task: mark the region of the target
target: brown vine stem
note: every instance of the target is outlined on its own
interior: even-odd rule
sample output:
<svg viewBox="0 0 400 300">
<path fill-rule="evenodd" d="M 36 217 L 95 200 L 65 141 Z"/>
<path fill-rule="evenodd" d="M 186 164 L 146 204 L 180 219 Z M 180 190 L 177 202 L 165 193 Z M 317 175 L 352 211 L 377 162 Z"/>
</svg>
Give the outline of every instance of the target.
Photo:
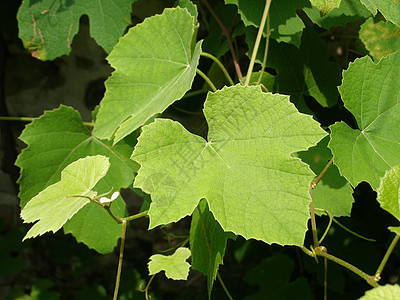
<svg viewBox="0 0 400 300">
<path fill-rule="evenodd" d="M 237 59 L 235 50 L 234 49 L 229 30 L 227 28 L 219 18 L 213 9 L 210 5 L 207 0 L 203 0 L 204 3 L 207 8 L 213 16 L 221 28 L 227 40 L 229 46 L 233 61 L 235 69 L 239 79 L 240 80 L 243 76 L 240 69 L 240 66 Z"/>
<path fill-rule="evenodd" d="M 396 234 L 389 247 L 377 270 L 375 274 L 376 280 L 378 281 L 380 280 L 380 276 L 390 256 L 398 241 L 399 241 L 400 235 Z"/>
<path fill-rule="evenodd" d="M 123 257 L 124 248 L 126 232 L 126 226 L 127 222 L 126 219 L 123 219 L 122 222 L 122 228 L 121 241 L 118 266 L 115 286 L 113 300 L 117 300 L 121 276 L 122 267 Z"/>
<path fill-rule="evenodd" d="M 250 62 L 247 73 L 246 78 L 244 85 L 246 86 L 249 84 L 254 65 L 259 46 L 262 36 L 263 32 L 266 22 L 269 11 L 270 3 L 271 5 L 271 0 L 266 0 L 265 6 L 260 25 L 256 39 L 253 50 Z"/>
</svg>

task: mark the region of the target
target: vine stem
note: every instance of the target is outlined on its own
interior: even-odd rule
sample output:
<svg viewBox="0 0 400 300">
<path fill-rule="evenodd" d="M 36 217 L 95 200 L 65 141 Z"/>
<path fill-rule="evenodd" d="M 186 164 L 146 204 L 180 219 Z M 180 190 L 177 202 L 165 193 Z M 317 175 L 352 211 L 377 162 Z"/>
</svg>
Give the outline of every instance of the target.
<svg viewBox="0 0 400 300">
<path fill-rule="evenodd" d="M 240 69 L 240 65 L 239 65 L 233 45 L 230 35 L 229 31 L 224 24 L 219 18 L 208 2 L 207 0 L 203 0 L 204 3 L 207 8 L 213 16 L 221 28 L 227 40 L 230 50 L 235 68 L 237 74 L 239 79 L 240 80 L 243 76 Z"/>
<path fill-rule="evenodd" d="M 257 85 L 259 85 L 261 82 L 263 76 L 264 70 L 266 66 L 266 63 L 268 55 L 269 44 L 270 28 L 270 18 L 268 13 L 267 18 L 267 30 L 266 43 L 265 47 L 264 56 L 260 73 L 259 77 L 257 81 Z"/>
<path fill-rule="evenodd" d="M 27 122 L 31 122 L 38 118 L 30 117 L 10 117 L 0 116 L 0 121 L 16 121 Z M 88 127 L 94 127 L 94 122 L 83 122 L 84 125 Z"/>
<path fill-rule="evenodd" d="M 399 241 L 400 235 L 396 234 L 389 247 L 377 270 L 375 274 L 375 277 L 380 279 L 380 276 L 390 256 L 398 241 Z"/>
<path fill-rule="evenodd" d="M 211 88 L 213 91 L 213 92 L 217 91 L 217 89 L 210 79 L 209 79 L 207 75 L 200 70 L 198 69 L 196 69 L 196 73 L 202 77 Z"/>
<path fill-rule="evenodd" d="M 123 257 L 124 247 L 125 243 L 126 229 L 127 220 L 126 219 L 122 219 L 122 228 L 121 241 L 118 266 L 115 286 L 113 300 L 117 300 L 118 296 L 119 287 L 120 283 L 122 267 Z"/>
<path fill-rule="evenodd" d="M 224 74 L 227 79 L 232 86 L 234 85 L 234 83 L 227 70 L 218 58 L 214 56 L 213 55 L 206 52 L 201 52 L 201 54 L 199 55 L 209 58 L 214 61 Z"/>
<path fill-rule="evenodd" d="M 265 6 L 260 25 L 256 39 L 254 46 L 253 51 L 248 69 L 246 77 L 245 84 L 243 84 L 247 86 L 249 84 L 255 61 L 259 46 L 263 32 L 268 14 L 270 5 L 271 4 L 271 0 L 266 0 L 266 2 Z"/>
</svg>

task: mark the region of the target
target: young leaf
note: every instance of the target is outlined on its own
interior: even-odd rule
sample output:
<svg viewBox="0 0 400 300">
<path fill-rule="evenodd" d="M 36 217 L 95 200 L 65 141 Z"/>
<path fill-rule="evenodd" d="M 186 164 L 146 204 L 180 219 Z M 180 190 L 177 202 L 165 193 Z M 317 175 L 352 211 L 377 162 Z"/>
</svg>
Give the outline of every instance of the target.
<svg viewBox="0 0 400 300">
<path fill-rule="evenodd" d="M 339 7 L 341 0 L 310 0 L 311 4 L 319 9 L 321 16 L 325 15 L 334 9 Z"/>
<path fill-rule="evenodd" d="M 96 137 L 104 139 L 114 139 L 115 144 L 142 125 L 152 116 L 163 111 L 176 100 L 180 99 L 190 88 L 195 75 L 201 49 L 201 42 L 197 43 L 194 49 L 192 49 L 192 41 L 195 37 L 195 29 L 193 18 L 186 9 L 180 8 L 164 9 L 163 14 L 147 18 L 143 23 L 132 28 L 119 42 L 107 58 L 110 63 L 116 70 L 106 82 L 106 92 L 100 106 L 93 133 Z"/>
<path fill-rule="evenodd" d="M 201 212 L 201 216 L 197 208 L 193 213 L 190 231 L 190 246 L 192 257 L 192 268 L 201 272 L 207 276 L 207 284 L 209 296 L 211 295 L 212 286 L 216 278 L 219 267 L 219 265 L 223 263 L 223 258 L 225 253 L 226 243 L 229 238 L 233 239 L 236 237 L 232 233 L 224 232 L 220 225 L 214 218 L 208 207 L 207 202 L 203 199 L 199 204 L 199 209 Z"/>
<path fill-rule="evenodd" d="M 344 216 L 350 216 L 351 211 L 354 200 L 352 195 L 353 190 L 345 178 L 341 176 L 337 167 L 333 164 L 328 169 L 315 189 L 313 189 L 314 207 L 328 210 L 332 215 L 337 217 Z M 315 146 L 311 148 L 307 151 L 296 153 L 305 163 L 309 164 L 312 171 L 316 174 L 320 174 L 332 157 L 332 153 L 327 146 L 329 141 L 329 137 L 326 137 Z M 316 211 L 316 214 L 323 215 L 323 212 Z"/>
<path fill-rule="evenodd" d="M 332 150 L 335 163 L 344 177 L 354 186 L 363 181 L 368 181 L 375 190 L 379 185 L 380 179 L 388 169 L 400 163 L 400 126 L 398 119 L 400 112 L 400 78 L 398 70 L 400 66 L 400 53 L 396 52 L 382 59 L 376 64 L 368 57 L 358 59 L 349 66 L 348 70 L 343 72 L 343 83 L 339 88 L 345 107 L 353 114 L 359 129 L 352 129 L 343 122 L 337 123 L 331 126 L 331 140 L 328 146 Z"/>
<path fill-rule="evenodd" d="M 291 0 L 280 0 L 279 2 L 275 1 L 272 1 L 270 7 L 270 37 L 280 42 L 284 42 L 293 44 L 299 47 L 301 34 L 304 27 L 305 27 L 303 23 L 296 13 L 296 9 L 303 9 L 307 7 L 311 7 L 309 0 L 299 0 L 295 1 Z M 259 27 L 264 9 L 265 5 L 265 0 L 255 0 L 251 1 L 243 0 L 225 0 L 225 4 L 234 4 L 238 6 L 238 10 L 245 25 Z"/>
<path fill-rule="evenodd" d="M 400 286 L 396 284 L 395 285 L 385 284 L 387 285 L 377 287 L 370 290 L 366 291 L 365 295 L 358 299 L 361 300 L 370 300 L 391 299 L 395 300 L 400 298 Z"/>
<path fill-rule="evenodd" d="M 377 14 L 377 10 L 379 10 L 385 18 L 387 20 L 393 23 L 399 27 L 400 27 L 400 8 L 399 1 L 397 0 L 361 0 L 361 1 L 374 16 Z"/>
<path fill-rule="evenodd" d="M 191 253 L 189 249 L 184 247 L 176 249 L 175 253 L 169 256 L 161 255 L 160 254 L 152 255 L 148 264 L 149 275 L 152 275 L 165 270 L 166 277 L 171 279 L 178 280 L 186 280 L 188 276 L 190 264 L 185 261 L 190 257 Z"/>
<path fill-rule="evenodd" d="M 395 217 L 400 221 L 400 200 L 399 196 L 400 184 L 400 165 L 398 165 L 385 172 L 384 176 L 381 180 L 380 186 L 377 191 L 377 200 L 382 208 L 387 211 Z"/>
<path fill-rule="evenodd" d="M 29 201 L 21 211 L 21 217 L 27 223 L 38 221 L 28 232 L 23 240 L 41 235 L 49 231 L 56 232 L 75 214 L 84 206 L 90 202 L 87 198 L 81 197 L 72 197 L 70 196 L 79 195 L 93 197 L 98 194 L 91 189 L 96 185 L 99 180 L 105 176 L 110 166 L 109 159 L 104 156 L 98 155 L 96 156 L 90 156 L 77 160 L 66 167 L 61 173 L 61 180 L 53 185 L 49 186 Z"/>
<path fill-rule="evenodd" d="M 396 26 L 389 22 L 380 21 L 376 23 L 373 18 L 369 18 L 361 27 L 359 34 L 361 40 L 369 51 L 370 55 L 374 58 L 375 61 L 379 61 L 383 57 L 400 49 L 400 28 Z"/>
<path fill-rule="evenodd" d="M 27 49 L 31 51 L 32 55 L 42 60 L 52 60 L 63 55 L 70 53 L 72 40 L 77 33 L 79 28 L 79 21 L 82 15 L 88 15 L 90 22 L 90 34 L 106 52 L 110 52 L 129 24 L 131 5 L 136 0 L 104 0 L 95 2 L 83 0 L 67 1 L 57 1 L 51 0 L 31 1 L 25 0 L 20 7 L 17 15 L 19 31 L 19 36 Z"/>
<path fill-rule="evenodd" d="M 388 227 L 389 230 L 394 233 L 400 235 L 400 227 Z"/>
<path fill-rule="evenodd" d="M 107 192 L 112 188 L 116 191 L 129 186 L 132 182 L 138 165 L 129 159 L 133 146 L 124 141 L 112 146 L 106 141 L 102 141 L 92 136 L 83 124 L 78 112 L 65 106 L 61 106 L 57 109 L 46 113 L 27 126 L 19 138 L 29 146 L 18 156 L 16 163 L 21 169 L 21 175 L 19 179 L 21 207 L 24 207 L 29 200 L 50 185 L 60 180 L 61 170 L 71 163 L 86 156 L 99 154 L 109 157 L 111 166 L 106 176 L 100 180 L 96 187 L 96 191 L 101 194 Z M 97 205 L 91 205 L 83 208 L 70 220 L 64 226 L 64 232 L 73 234 L 77 240 L 101 253 L 110 252 L 114 248 L 121 233 L 121 226 L 115 223 L 103 208 Z M 125 215 L 125 205 L 121 198 L 117 198 L 113 203 L 111 208 L 115 215 L 121 216 Z"/>
<path fill-rule="evenodd" d="M 213 93 L 209 93 L 205 105 L 204 112 L 209 125 L 208 141 L 187 131 L 176 121 L 158 119 L 153 123 L 144 127 L 132 158 L 142 165 L 134 184 L 153 197 L 149 213 L 150 219 L 150 228 L 176 221 L 191 214 L 202 198 L 206 198 L 211 212 L 224 230 L 270 243 L 301 245 L 307 228 L 309 197 L 308 193 L 309 185 L 314 175 L 299 159 L 291 157 L 291 153 L 306 149 L 315 144 L 326 134 L 310 116 L 299 113 L 289 101 L 289 96 L 262 93 L 259 86 L 246 86 L 236 85 Z"/>
</svg>

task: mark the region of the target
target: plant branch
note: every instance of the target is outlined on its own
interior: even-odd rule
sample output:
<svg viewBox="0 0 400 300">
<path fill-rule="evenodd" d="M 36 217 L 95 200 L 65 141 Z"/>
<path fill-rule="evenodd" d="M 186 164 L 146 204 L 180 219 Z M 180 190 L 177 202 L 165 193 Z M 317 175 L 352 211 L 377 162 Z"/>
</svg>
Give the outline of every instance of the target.
<svg viewBox="0 0 400 300">
<path fill-rule="evenodd" d="M 264 70 L 266 66 L 267 59 L 269 46 L 270 26 L 270 18 L 268 13 L 267 20 L 267 30 L 266 43 L 265 47 L 264 56 L 260 73 L 259 77 L 257 81 L 257 85 L 259 85 L 261 82 L 263 76 Z"/>
<path fill-rule="evenodd" d="M 221 28 L 227 40 L 230 50 L 235 68 L 237 74 L 239 79 L 240 80 L 243 76 L 240 69 L 240 66 L 237 59 L 235 50 L 234 50 L 229 30 L 227 28 L 219 18 L 208 2 L 207 0 L 203 0 L 204 3 L 207 8 L 213 16 Z"/>
<path fill-rule="evenodd" d="M 212 59 L 214 61 L 224 74 L 227 79 L 231 85 L 234 85 L 234 83 L 227 70 L 218 58 L 214 56 L 213 55 L 206 52 L 201 52 L 201 54 L 199 55 Z"/>
<path fill-rule="evenodd" d="M 123 219 L 127 221 L 127 222 L 132 221 L 137 219 L 148 215 L 148 210 L 144 211 L 140 213 L 130 216 L 123 218 Z"/>
<path fill-rule="evenodd" d="M 313 243 L 314 247 L 315 248 L 319 246 L 317 231 L 314 207 L 313 196 L 312 192 L 313 188 L 311 187 L 310 186 L 309 193 L 311 199 L 310 206 L 311 230 L 312 230 Z"/>
<path fill-rule="evenodd" d="M 271 0 L 266 0 L 266 2 L 265 6 L 260 25 L 256 39 L 254 46 L 253 51 L 248 69 L 245 82 L 244 84 L 245 86 L 249 84 L 255 61 L 259 46 L 263 32 L 268 14 L 270 5 L 271 4 Z"/>
<path fill-rule="evenodd" d="M 231 295 L 225 285 L 223 281 L 221 276 L 220 275 L 218 271 L 217 273 L 217 277 L 220 283 L 228 298 L 228 299 L 233 300 L 232 296 Z"/>
<path fill-rule="evenodd" d="M 311 184 L 312 189 L 316 188 L 317 185 L 320 181 L 329 168 L 333 163 L 333 158 L 331 158 L 331 159 L 327 164 L 320 174 L 318 176 Z"/>
<path fill-rule="evenodd" d="M 210 79 L 209 79 L 207 75 L 200 70 L 198 69 L 196 69 L 196 73 L 202 77 L 211 88 L 214 92 L 218 90 L 217 89 Z"/>
<path fill-rule="evenodd" d="M 0 121 L 16 121 L 27 122 L 31 122 L 38 118 L 30 117 L 10 117 L 0 116 Z M 94 127 L 94 122 L 83 122 L 84 125 L 88 127 Z"/>
<path fill-rule="evenodd" d="M 119 257 L 117 273 L 115 286 L 113 300 L 117 300 L 118 296 L 118 292 L 120 283 L 122 267 L 123 257 L 124 248 L 126 232 L 126 224 L 127 222 L 124 218 L 122 221 L 122 228 L 121 241 Z"/>
<path fill-rule="evenodd" d="M 386 252 L 386 253 L 379 266 L 375 274 L 376 277 L 380 279 L 380 276 L 390 256 L 398 241 L 399 241 L 400 235 L 396 234 L 389 247 Z"/>
</svg>

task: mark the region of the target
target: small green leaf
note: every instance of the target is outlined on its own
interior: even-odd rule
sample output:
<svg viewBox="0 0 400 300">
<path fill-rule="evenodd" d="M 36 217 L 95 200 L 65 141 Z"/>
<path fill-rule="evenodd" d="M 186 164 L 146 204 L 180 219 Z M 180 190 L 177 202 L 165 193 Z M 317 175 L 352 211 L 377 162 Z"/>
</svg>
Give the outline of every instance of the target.
<svg viewBox="0 0 400 300">
<path fill-rule="evenodd" d="M 394 233 L 400 235 L 400 227 L 388 227 L 389 230 Z"/>
<path fill-rule="evenodd" d="M 383 300 L 381 299 L 390 300 L 395 300 L 400 299 L 400 286 L 396 284 L 395 285 L 385 284 L 387 285 L 377 287 L 370 290 L 366 291 L 365 295 L 358 299 L 363 300 Z"/>
<path fill-rule="evenodd" d="M 400 197 L 399 199 L 400 191 L 400 165 L 398 165 L 385 172 L 384 176 L 381 180 L 380 186 L 377 191 L 378 195 L 377 196 L 377 200 L 380 204 L 383 209 L 387 211 L 395 217 L 400 221 Z"/>
<path fill-rule="evenodd" d="M 313 6 L 318 8 L 321 14 L 321 16 L 324 16 L 335 8 L 338 8 L 341 2 L 341 0 L 310 0 L 310 1 Z"/>
<path fill-rule="evenodd" d="M 192 50 L 192 42 L 196 33 L 193 18 L 186 9 L 180 8 L 164 9 L 163 14 L 148 18 L 142 23 L 130 29 L 128 33 L 122 38 L 107 58 L 110 63 L 116 70 L 106 82 L 106 93 L 100 104 L 100 109 L 95 124 L 93 134 L 102 139 L 114 139 L 114 143 L 116 143 L 145 123 L 152 116 L 163 111 L 175 101 L 181 98 L 190 88 L 195 76 L 201 50 L 201 41 Z"/>
<path fill-rule="evenodd" d="M 161 255 L 160 254 L 152 255 L 148 264 L 149 276 L 165 270 L 166 277 L 171 279 L 178 280 L 186 280 L 188 276 L 189 272 L 190 264 L 185 261 L 190 257 L 191 253 L 189 249 L 184 247 L 176 249 L 175 253 L 169 256 Z"/>
<path fill-rule="evenodd" d="M 389 22 L 380 21 L 376 23 L 373 18 L 369 18 L 361 27 L 359 34 L 361 40 L 369 51 L 370 55 L 374 58 L 375 61 L 379 61 L 383 57 L 400 49 L 400 28 L 396 26 Z"/>
<path fill-rule="evenodd" d="M 95 156 L 88 156 L 68 165 L 61 173 L 61 180 L 45 189 L 29 201 L 27 205 L 21 210 L 21 216 L 26 223 L 38 221 L 28 232 L 23 240 L 41 235 L 49 231 L 56 232 L 75 214 L 84 206 L 90 202 L 87 198 L 81 197 L 70 197 L 76 195 L 80 195 L 89 197 L 93 197 L 98 194 L 91 189 L 97 184 L 97 182 L 106 175 L 110 165 L 108 158 L 100 155 Z"/>
<path fill-rule="evenodd" d="M 84 0 L 64 1 L 44 0 L 38 1 L 28 0 L 24 0 L 17 13 L 19 32 L 19 36 L 23 42 L 25 47 L 36 57 L 42 60 L 52 60 L 63 55 L 70 53 L 72 42 L 79 29 L 79 21 L 82 15 L 88 15 L 90 22 L 90 34 L 106 52 L 110 52 L 119 39 L 130 22 L 131 4 L 136 0 L 112 0 L 88 1 Z"/>
<path fill-rule="evenodd" d="M 290 155 L 316 144 L 326 133 L 310 116 L 299 113 L 289 101 L 289 97 L 277 94 L 263 93 L 259 86 L 247 86 L 235 85 L 207 95 L 204 111 L 209 126 L 208 141 L 190 133 L 178 123 L 170 120 L 160 119 L 144 127 L 132 157 L 141 165 L 134 186 L 151 195 L 152 199 L 149 212 L 151 229 L 159 225 L 178 221 L 185 216 L 192 214 L 201 199 L 206 198 L 210 210 L 223 229 L 242 235 L 246 238 L 255 238 L 270 243 L 302 245 L 309 217 L 309 185 L 314 175 L 305 164 Z"/>
<path fill-rule="evenodd" d="M 199 207 L 193 213 L 190 231 L 190 247 L 192 255 L 192 268 L 201 272 L 207 276 L 207 284 L 209 296 L 211 295 L 212 286 L 216 278 L 219 267 L 223 262 L 227 241 L 229 238 L 233 239 L 236 237 L 232 233 L 224 232 L 220 225 L 214 218 L 208 207 L 207 203 L 204 199 L 199 203 Z M 200 216 L 198 209 L 202 212 Z"/>
<path fill-rule="evenodd" d="M 387 20 L 393 23 L 399 27 L 400 27 L 400 4 L 399 0 L 361 0 L 361 1 L 374 16 L 377 14 L 377 10 L 379 10 L 385 18 Z"/>
<path fill-rule="evenodd" d="M 332 150 L 335 163 L 344 177 L 354 186 L 363 181 L 368 181 L 374 190 L 379 186 L 380 179 L 388 169 L 400 163 L 400 124 L 397 119 L 400 112 L 400 78 L 398 70 L 400 66 L 400 51 L 381 59 L 377 65 L 368 57 L 358 59 L 349 66 L 348 70 L 343 72 L 343 82 L 339 89 L 345 106 L 354 116 L 357 123 L 358 129 L 352 129 L 343 122 L 337 123 L 331 126 L 331 140 L 328 146 Z"/>
</svg>

